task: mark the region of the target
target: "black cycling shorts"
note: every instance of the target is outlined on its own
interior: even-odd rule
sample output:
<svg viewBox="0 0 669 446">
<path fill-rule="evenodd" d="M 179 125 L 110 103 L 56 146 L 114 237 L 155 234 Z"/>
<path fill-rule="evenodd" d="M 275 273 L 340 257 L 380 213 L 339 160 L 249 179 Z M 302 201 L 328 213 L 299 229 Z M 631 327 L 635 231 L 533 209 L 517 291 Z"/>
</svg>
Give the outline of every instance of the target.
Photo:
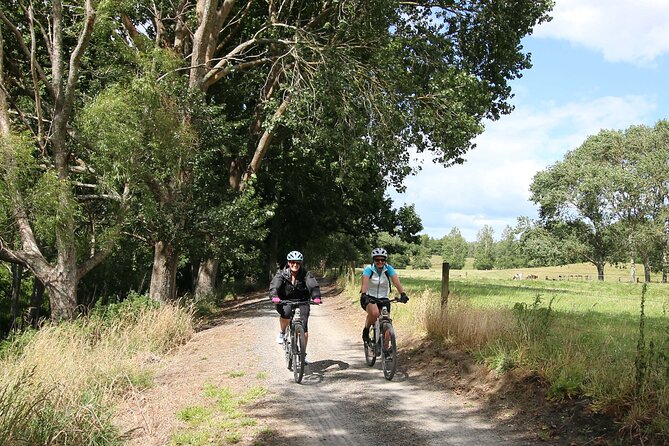
<svg viewBox="0 0 669 446">
<path fill-rule="evenodd" d="M 391 304 L 388 299 L 384 299 L 384 301 L 382 302 L 376 302 L 376 303 L 380 313 L 383 306 L 387 306 L 389 313 L 391 309 Z M 366 311 L 366 308 L 369 302 L 365 295 L 361 294 L 360 301 L 361 308 Z"/>
<path fill-rule="evenodd" d="M 310 312 L 310 307 L 309 302 L 305 301 L 300 303 L 299 307 L 301 316 L 302 323 L 305 332 L 308 332 L 308 320 Z M 290 304 L 277 304 L 276 307 L 277 312 L 279 313 L 281 318 L 290 319 L 291 315 L 292 307 Z"/>
</svg>

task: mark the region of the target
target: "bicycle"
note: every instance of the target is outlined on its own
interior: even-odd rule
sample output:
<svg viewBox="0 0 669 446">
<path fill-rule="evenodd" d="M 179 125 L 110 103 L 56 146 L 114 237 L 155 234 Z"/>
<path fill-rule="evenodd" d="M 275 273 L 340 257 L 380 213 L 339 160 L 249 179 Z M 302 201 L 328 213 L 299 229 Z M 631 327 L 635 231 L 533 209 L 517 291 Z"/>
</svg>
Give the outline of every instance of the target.
<svg viewBox="0 0 669 446">
<path fill-rule="evenodd" d="M 277 304 L 289 304 L 291 308 L 291 317 L 290 322 L 287 326 L 283 344 L 285 359 L 288 370 L 292 370 L 294 379 L 296 383 L 300 383 L 302 379 L 304 372 L 306 349 L 306 340 L 305 333 L 300 314 L 299 304 L 300 305 L 306 302 L 302 301 L 296 301 L 282 300 Z M 317 305 L 313 300 L 306 303 Z"/>
<path fill-rule="evenodd" d="M 365 359 L 368 366 L 373 367 L 377 357 L 381 357 L 382 366 L 384 377 L 388 380 L 392 380 L 396 370 L 397 364 L 397 350 L 395 334 L 387 305 L 383 305 L 379 316 L 372 327 L 370 327 L 368 340 L 364 342 Z M 402 302 L 399 298 L 389 299 L 378 299 L 368 295 L 367 300 L 368 303 L 381 303 Z M 384 348 L 386 337 L 387 335 L 388 348 Z"/>
</svg>

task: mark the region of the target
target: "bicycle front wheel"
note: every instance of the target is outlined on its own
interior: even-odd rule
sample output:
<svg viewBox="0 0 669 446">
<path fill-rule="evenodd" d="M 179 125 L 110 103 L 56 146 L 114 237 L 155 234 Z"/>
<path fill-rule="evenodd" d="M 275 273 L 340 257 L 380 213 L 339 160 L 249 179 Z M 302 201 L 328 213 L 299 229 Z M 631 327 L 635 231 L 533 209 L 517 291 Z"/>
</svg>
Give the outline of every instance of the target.
<svg viewBox="0 0 669 446">
<path fill-rule="evenodd" d="M 283 344 L 285 359 L 286 365 L 288 370 L 292 370 L 292 347 L 293 339 L 292 333 L 289 328 L 287 328 Z"/>
<path fill-rule="evenodd" d="M 397 364 L 397 349 L 394 328 L 391 324 L 387 323 L 383 325 L 381 338 L 385 340 L 385 336 L 389 336 L 388 348 L 383 348 L 382 356 L 382 365 L 384 376 L 387 380 L 392 380 L 396 370 Z"/>
<path fill-rule="evenodd" d="M 372 325 L 369 332 L 369 340 L 364 341 L 364 347 L 365 357 L 367 365 L 371 367 L 375 364 L 376 359 L 375 342 L 376 342 L 375 329 Z"/>
<path fill-rule="evenodd" d="M 296 383 L 300 383 L 302 379 L 304 371 L 304 363 L 306 352 L 305 353 L 306 345 L 306 340 L 303 326 L 301 324 L 297 324 L 294 329 L 293 348 L 293 369 L 294 379 Z"/>
</svg>

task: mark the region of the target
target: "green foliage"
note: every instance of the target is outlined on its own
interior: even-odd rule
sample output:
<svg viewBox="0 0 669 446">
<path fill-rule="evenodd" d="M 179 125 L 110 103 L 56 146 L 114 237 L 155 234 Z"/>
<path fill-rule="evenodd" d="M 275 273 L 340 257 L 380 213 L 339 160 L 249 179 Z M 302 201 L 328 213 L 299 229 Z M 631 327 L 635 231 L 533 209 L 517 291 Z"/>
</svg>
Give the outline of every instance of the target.
<svg viewBox="0 0 669 446">
<path fill-rule="evenodd" d="M 598 266 L 601 275 L 604 263 L 616 261 L 623 254 L 626 258 L 640 256 L 645 265 L 649 265 L 652 254 L 665 249 L 663 231 L 669 193 L 664 186 L 669 178 L 669 144 L 666 121 L 659 121 L 654 128 L 643 126 L 632 126 L 624 131 L 602 130 L 596 135 L 588 137 L 582 145 L 567 154 L 564 159 L 536 175 L 531 186 L 532 195 L 531 200 L 540 205 L 540 214 L 546 228 L 560 238 L 560 231 L 567 229 L 570 242 L 563 251 L 584 258 Z"/>
<path fill-rule="evenodd" d="M 476 245 L 474 255 L 475 258 L 474 263 L 474 268 L 481 270 L 488 270 L 493 268 L 495 261 L 495 254 L 494 231 L 489 225 L 485 225 L 482 229 L 478 231 Z"/>
<path fill-rule="evenodd" d="M 442 255 L 444 262 L 448 262 L 450 265 L 450 269 L 454 269 L 456 270 L 463 269 L 465 265 L 465 261 L 468 255 L 468 244 L 457 227 L 453 227 L 447 236 L 443 238 L 442 249 Z"/>
<path fill-rule="evenodd" d="M 11 357 L 17 357 L 21 355 L 24 348 L 32 342 L 38 330 L 31 328 L 23 330 L 10 332 L 9 336 L 1 341 L 0 342 L 0 358 L 5 359 Z"/>
<path fill-rule="evenodd" d="M 22 191 L 27 189 L 34 183 L 34 179 L 38 171 L 38 166 L 32 154 L 33 147 L 30 140 L 27 135 L 21 135 L 11 134 L 9 135 L 0 135 L 0 198 L 8 207 L 0 207 L 0 209 L 7 210 L 12 208 L 8 206 L 12 199 L 11 193 L 18 190 Z"/>
<path fill-rule="evenodd" d="M 428 253 L 427 249 L 419 245 L 414 251 L 411 261 L 411 267 L 414 269 L 429 269 L 431 266 L 431 257 Z"/>
<path fill-rule="evenodd" d="M 548 306 L 544 308 L 540 306 L 542 302 L 541 296 L 538 293 L 531 305 L 523 302 L 516 302 L 513 307 L 512 312 L 516 322 L 520 337 L 525 342 L 532 342 L 545 339 L 549 335 L 552 322 L 554 316 L 552 307 L 553 299 L 549 301 Z"/>
<path fill-rule="evenodd" d="M 551 399 L 558 400 L 571 399 L 583 394 L 583 384 L 585 377 L 583 371 L 578 369 L 578 364 L 577 367 L 567 367 L 560 371 L 556 377 L 551 382 L 546 396 Z"/>
<path fill-rule="evenodd" d="M 97 318 L 109 322 L 114 322 L 120 320 L 130 321 L 135 320 L 145 311 L 160 308 L 160 303 L 146 295 L 141 295 L 135 292 L 130 292 L 126 299 L 119 302 L 106 302 L 99 300 L 92 309 L 90 315 L 91 318 Z"/>
<path fill-rule="evenodd" d="M 520 248 L 520 244 L 516 238 L 516 233 L 508 224 L 503 231 L 500 239 L 495 246 L 495 268 L 502 269 L 509 269 L 525 265 L 525 260 L 522 256 Z"/>
<path fill-rule="evenodd" d="M 54 228 L 65 228 L 71 221 L 80 220 L 83 216 L 81 207 L 73 195 L 72 186 L 68 180 L 59 179 L 56 171 L 48 171 L 40 176 L 32 192 L 31 200 L 34 223 L 34 229 L 38 236 L 47 243 L 51 244 L 55 242 L 55 233 Z M 69 242 L 75 242 L 72 238 Z"/>
</svg>

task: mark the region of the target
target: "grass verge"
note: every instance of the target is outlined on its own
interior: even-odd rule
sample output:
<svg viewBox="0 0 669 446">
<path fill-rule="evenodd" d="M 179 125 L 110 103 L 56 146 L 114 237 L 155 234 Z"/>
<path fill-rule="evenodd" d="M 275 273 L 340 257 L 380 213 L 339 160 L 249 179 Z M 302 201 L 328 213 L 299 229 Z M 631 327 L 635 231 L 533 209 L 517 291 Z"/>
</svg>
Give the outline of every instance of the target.
<svg viewBox="0 0 669 446">
<path fill-rule="evenodd" d="M 243 411 L 243 407 L 260 399 L 267 394 L 267 390 L 261 386 L 254 386 L 239 395 L 230 388 L 207 384 L 203 390 L 204 401 L 201 405 L 185 407 L 177 413 L 177 417 L 182 423 L 182 427 L 172 435 L 171 442 L 172 446 L 202 446 L 214 444 L 236 444 L 249 437 L 260 438 L 270 434 L 265 428 L 258 428 L 258 420 L 246 416 Z M 262 440 L 256 440 L 255 444 L 262 445 Z"/>
<path fill-rule="evenodd" d="M 115 402 L 131 388 L 152 386 L 152 376 L 146 365 L 147 360 L 185 342 L 192 336 L 193 330 L 191 313 L 181 308 L 167 305 L 159 307 L 150 303 L 146 298 L 137 297 L 92 313 L 90 317 L 20 334 L 2 344 L 0 363 L 0 444 L 7 445 L 40 444 L 57 445 L 122 445 L 118 433 L 111 422 Z"/>
</svg>

